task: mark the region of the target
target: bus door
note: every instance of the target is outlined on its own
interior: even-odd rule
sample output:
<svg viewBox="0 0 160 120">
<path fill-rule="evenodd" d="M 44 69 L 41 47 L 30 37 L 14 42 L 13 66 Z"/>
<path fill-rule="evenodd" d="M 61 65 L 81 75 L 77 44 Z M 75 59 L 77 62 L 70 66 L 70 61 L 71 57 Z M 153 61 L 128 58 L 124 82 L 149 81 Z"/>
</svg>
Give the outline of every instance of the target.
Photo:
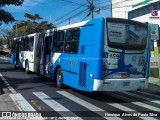
<svg viewBox="0 0 160 120">
<path fill-rule="evenodd" d="M 24 54 L 24 38 L 21 38 L 21 39 L 19 46 L 18 50 L 19 48 L 18 52 L 19 50 L 18 54 L 19 53 L 18 57 L 19 55 L 19 64 L 18 62 L 19 67 L 22 67 L 23 68 Z M 25 66 L 24 67 L 25 69 Z"/>
<path fill-rule="evenodd" d="M 34 69 L 36 73 L 40 73 L 40 64 L 41 50 L 41 40 L 39 39 L 43 39 L 43 34 L 37 34 L 36 38 L 35 39 L 35 54 L 34 52 L 35 56 L 34 54 L 35 58 L 34 56 L 35 62 L 34 60 L 35 64 L 34 62 L 34 68 L 36 69 Z"/>
<path fill-rule="evenodd" d="M 19 57 L 19 48 L 20 42 L 17 41 L 16 45 L 15 58 L 15 65 L 18 65 Z"/>
<path fill-rule="evenodd" d="M 39 36 L 40 46 L 40 54 L 39 52 L 40 56 L 40 75 L 44 75 L 44 45 L 45 47 L 44 42 L 44 34 L 43 33 Z"/>
<path fill-rule="evenodd" d="M 42 55 L 41 58 L 43 62 L 42 61 L 43 65 L 42 68 L 43 72 L 41 71 L 43 74 L 43 75 L 47 75 L 48 76 L 49 75 L 50 67 L 51 54 L 51 50 L 52 36 L 48 36 L 46 33 L 44 40 L 43 38 L 43 42 L 41 54 Z"/>
</svg>

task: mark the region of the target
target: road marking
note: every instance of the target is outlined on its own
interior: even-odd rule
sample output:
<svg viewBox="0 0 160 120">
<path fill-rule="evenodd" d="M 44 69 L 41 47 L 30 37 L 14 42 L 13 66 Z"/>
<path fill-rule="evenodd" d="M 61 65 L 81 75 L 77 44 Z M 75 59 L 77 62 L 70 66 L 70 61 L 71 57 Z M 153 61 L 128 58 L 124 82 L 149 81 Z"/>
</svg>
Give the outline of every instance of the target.
<svg viewBox="0 0 160 120">
<path fill-rule="evenodd" d="M 83 119 L 79 117 L 68 109 L 66 108 L 62 105 L 57 102 L 58 101 L 53 100 L 53 99 L 42 92 L 34 92 L 32 93 L 36 96 L 46 104 L 50 107 L 56 111 L 61 115 L 65 117 L 67 116 L 70 117 L 78 117 L 78 120 L 83 120 Z"/>
<path fill-rule="evenodd" d="M 104 114 L 101 114 L 100 111 L 104 112 L 106 111 L 92 104 L 77 97 L 65 91 L 55 91 L 58 93 L 62 95 L 75 102 L 76 103 L 77 103 L 86 108 L 92 111 L 92 112 L 96 112 L 94 113 L 101 115 L 99 116 L 104 116 Z M 117 117 L 104 117 L 105 119 L 110 120 L 123 120 L 121 118 Z"/>
<path fill-rule="evenodd" d="M 4 82 L 11 93 L 18 93 L 14 90 L 13 86 L 12 88 L 11 86 L 8 82 L 3 76 L 0 72 L 0 76 L 3 81 Z"/>
<path fill-rule="evenodd" d="M 138 112 L 133 109 L 129 108 L 120 104 L 117 103 L 109 103 L 109 104 L 107 103 L 105 103 L 121 110 L 120 110 L 127 111 L 127 113 L 131 113 L 131 115 L 133 115 L 133 113 L 140 113 L 141 114 L 141 112 Z M 159 120 L 152 117 L 139 117 L 139 118 L 142 118 L 143 120 Z M 132 117 L 132 116 L 131 116 Z M 137 116 L 138 117 L 138 116 Z"/>
<path fill-rule="evenodd" d="M 156 100 L 149 98 L 139 95 L 135 94 L 136 93 L 123 92 L 122 93 L 132 96 L 145 100 L 153 103 L 160 104 L 160 101 L 158 100 Z M 159 110 L 160 112 L 160 109 Z"/>
<path fill-rule="evenodd" d="M 36 111 L 27 101 L 21 94 L 16 92 L 12 86 L 11 88 L 11 86 L 7 81 L 2 75 L 0 72 L 0 76 L 1 78 L 4 82 L 6 84 L 7 88 L 12 94 L 9 94 L 9 95 L 13 101 L 20 111 L 32 111 L 36 112 Z M 45 119 L 41 118 L 43 117 L 37 119 L 43 120 Z M 32 119 L 33 118 L 29 119 L 32 120 Z"/>
<path fill-rule="evenodd" d="M 153 94 L 140 91 L 137 91 L 140 93 L 151 96 L 155 97 L 160 99 L 160 96 Z"/>
<path fill-rule="evenodd" d="M 131 102 L 131 103 L 136 105 L 142 107 L 149 109 L 153 111 L 159 112 L 160 110 L 159 108 L 153 106 L 140 102 L 134 100 L 135 102 Z M 116 93 L 106 93 L 114 97 L 117 97 L 119 99 L 126 100 L 133 101 L 133 99 L 131 99 L 127 97 L 115 94 Z"/>
<path fill-rule="evenodd" d="M 17 94 L 9 94 L 11 98 L 17 106 L 21 112 L 22 111 L 27 112 L 27 111 L 37 113 L 36 111 L 27 101 L 20 93 L 15 93 Z M 36 118 L 38 117 L 32 118 L 31 116 L 30 120 L 33 120 L 31 119 L 36 120 L 34 119 L 44 120 L 43 117 L 40 117 Z"/>
<path fill-rule="evenodd" d="M 22 111 L 36 111 L 27 101 L 20 93 L 15 93 L 17 94 L 10 94 L 11 97 L 14 102 L 18 104 L 17 105 L 21 108 Z"/>
</svg>

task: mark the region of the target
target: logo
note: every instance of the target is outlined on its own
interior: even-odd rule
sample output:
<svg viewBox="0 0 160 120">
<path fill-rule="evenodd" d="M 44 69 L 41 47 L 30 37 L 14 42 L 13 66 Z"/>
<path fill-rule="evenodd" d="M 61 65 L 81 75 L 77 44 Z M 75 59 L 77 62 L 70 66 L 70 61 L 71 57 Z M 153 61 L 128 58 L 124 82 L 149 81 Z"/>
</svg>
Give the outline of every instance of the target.
<svg viewBox="0 0 160 120">
<path fill-rule="evenodd" d="M 158 15 L 158 10 L 152 10 L 151 13 L 151 17 L 148 18 L 152 19 L 160 19 L 160 17 Z"/>
<path fill-rule="evenodd" d="M 151 13 L 152 16 L 158 16 L 158 10 L 152 10 Z"/>
</svg>

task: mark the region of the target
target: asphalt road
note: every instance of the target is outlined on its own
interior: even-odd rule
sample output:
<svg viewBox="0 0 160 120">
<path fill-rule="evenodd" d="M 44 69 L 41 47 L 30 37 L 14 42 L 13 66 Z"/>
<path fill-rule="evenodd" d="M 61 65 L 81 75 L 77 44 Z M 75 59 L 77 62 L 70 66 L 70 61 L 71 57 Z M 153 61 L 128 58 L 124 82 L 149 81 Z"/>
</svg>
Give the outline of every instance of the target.
<svg viewBox="0 0 160 120">
<path fill-rule="evenodd" d="M 41 112 L 43 117 L 45 116 L 49 116 L 49 119 L 74 119 L 78 120 L 82 119 L 87 120 L 100 120 L 107 119 L 117 120 L 115 119 L 122 120 L 120 119 L 129 120 L 134 120 L 145 119 L 149 120 L 160 119 L 160 92 L 154 92 L 149 90 L 145 91 L 125 92 L 97 92 L 91 93 L 79 91 L 66 86 L 64 89 L 57 89 L 53 81 L 42 76 L 40 76 L 34 73 L 29 74 L 25 73 L 23 69 L 14 69 L 14 66 L 10 64 L 8 60 L 4 60 L 0 59 L 0 74 L 2 75 L 0 78 L 1 82 L 3 82 L 10 91 L 10 96 L 17 105 L 20 111 Z M 71 118 L 64 118 L 66 117 L 73 117 Z M 117 117 L 113 116 L 117 115 Z"/>
</svg>

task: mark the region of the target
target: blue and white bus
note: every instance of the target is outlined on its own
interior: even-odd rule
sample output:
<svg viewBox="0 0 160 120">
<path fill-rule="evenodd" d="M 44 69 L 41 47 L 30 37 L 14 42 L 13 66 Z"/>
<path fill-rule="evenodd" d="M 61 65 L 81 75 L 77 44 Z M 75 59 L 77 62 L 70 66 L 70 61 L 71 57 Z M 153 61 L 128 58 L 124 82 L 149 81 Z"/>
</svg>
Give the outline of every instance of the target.
<svg viewBox="0 0 160 120">
<path fill-rule="evenodd" d="M 36 67 L 35 60 L 36 50 L 37 52 L 36 47 L 36 42 L 38 38 L 39 33 L 33 33 L 35 34 L 26 35 L 28 36 L 23 36 L 16 38 L 15 37 L 12 41 L 13 43 L 16 47 L 13 46 L 14 49 L 15 47 L 15 50 L 12 50 L 14 54 L 11 55 L 11 60 L 10 58 L 11 63 L 14 63 L 15 67 L 17 67 L 24 68 L 27 73 L 31 72 L 35 72 Z"/>
<path fill-rule="evenodd" d="M 149 28 L 147 24 L 142 23 L 135 21 L 125 19 L 113 18 L 97 18 L 91 20 L 56 28 L 39 33 L 38 37 L 35 41 L 33 50 L 35 55 L 34 60 L 35 68 L 33 72 L 38 72 L 39 74 L 47 76 L 52 79 L 56 82 L 58 88 L 61 88 L 63 84 L 74 88 L 79 90 L 91 92 L 94 91 L 120 91 L 139 90 L 146 89 L 148 86 L 149 69 L 150 57 L 150 41 Z"/>
</svg>

